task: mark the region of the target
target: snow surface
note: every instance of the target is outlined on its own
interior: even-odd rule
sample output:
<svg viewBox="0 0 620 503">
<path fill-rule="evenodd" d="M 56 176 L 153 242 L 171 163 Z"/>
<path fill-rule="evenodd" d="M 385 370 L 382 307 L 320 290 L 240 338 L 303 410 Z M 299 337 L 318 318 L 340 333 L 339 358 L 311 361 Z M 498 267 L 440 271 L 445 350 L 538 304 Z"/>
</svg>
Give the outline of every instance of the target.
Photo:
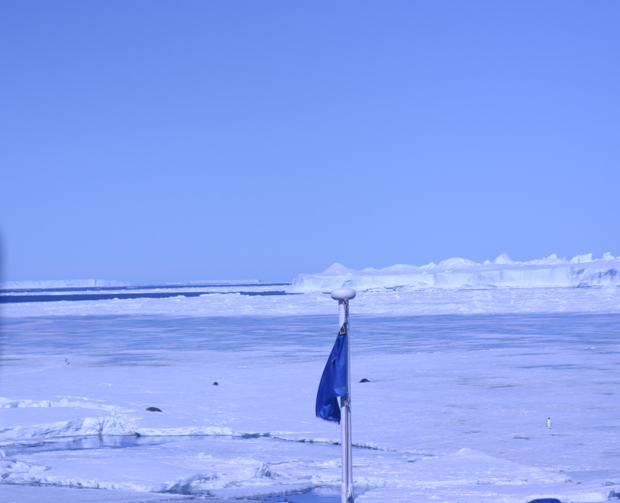
<svg viewBox="0 0 620 503">
<path fill-rule="evenodd" d="M 496 258 L 494 262 L 486 261 L 481 264 L 465 259 L 453 258 L 419 267 L 407 265 L 397 265 L 378 270 L 371 268 L 357 271 L 336 263 L 322 273 L 297 275 L 293 283 L 292 292 L 330 291 L 336 288 L 347 287 L 362 290 L 380 287 L 398 287 L 407 286 L 416 288 L 511 287 L 527 288 L 532 287 L 609 286 L 620 286 L 620 260 L 607 253 L 600 259 L 592 260 L 592 254 L 577 256 L 570 260 L 560 259 L 554 254 L 547 258 L 525 262 L 515 262 L 508 255 L 503 254 Z"/>
<path fill-rule="evenodd" d="M 1 306 L 4 315 L 0 375 L 0 501 L 113 502 L 176 501 L 194 497 L 220 499 L 265 497 L 309 490 L 337 499 L 340 481 L 340 427 L 314 417 L 314 401 L 319 378 L 337 332 L 337 304 L 322 292 L 273 296 L 244 296 L 223 290 L 200 297 L 8 304 Z M 620 342 L 620 288 L 609 285 L 585 288 L 373 288 L 360 292 L 351 304 L 354 477 L 358 503 L 411 502 L 524 503 L 538 497 L 555 497 L 566 503 L 620 499 Z M 164 412 L 145 411 L 153 405 Z"/>
</svg>

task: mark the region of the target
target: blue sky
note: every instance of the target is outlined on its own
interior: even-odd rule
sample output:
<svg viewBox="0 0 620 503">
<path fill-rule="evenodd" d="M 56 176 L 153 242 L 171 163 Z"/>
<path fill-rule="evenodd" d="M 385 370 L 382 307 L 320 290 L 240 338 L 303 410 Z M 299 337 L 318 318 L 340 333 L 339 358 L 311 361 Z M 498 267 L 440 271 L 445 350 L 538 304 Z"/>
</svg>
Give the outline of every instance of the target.
<svg viewBox="0 0 620 503">
<path fill-rule="evenodd" d="M 456 255 L 480 262 L 505 252 L 517 260 L 588 253 L 620 255 L 618 186 L 620 177 L 620 3 L 613 1 L 575 2 L 568 1 L 240 2 L 5 1 L 0 4 L 0 140 L 1 144 L 0 219 L 5 280 L 100 278 L 142 283 L 231 278 L 290 280 L 299 272 L 320 272 L 336 261 L 355 268 L 436 262 Z"/>
</svg>

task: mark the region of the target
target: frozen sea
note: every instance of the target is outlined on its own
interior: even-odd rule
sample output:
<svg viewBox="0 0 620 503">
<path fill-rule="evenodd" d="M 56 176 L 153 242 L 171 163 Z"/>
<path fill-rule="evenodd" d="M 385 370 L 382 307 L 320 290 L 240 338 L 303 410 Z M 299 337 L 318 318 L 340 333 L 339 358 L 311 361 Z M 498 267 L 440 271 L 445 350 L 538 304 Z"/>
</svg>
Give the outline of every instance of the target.
<svg viewBox="0 0 620 503">
<path fill-rule="evenodd" d="M 314 402 L 321 373 L 337 332 L 337 304 L 322 292 L 290 295 L 284 285 L 204 287 L 199 295 L 20 302 L 3 305 L 0 388 L 0 502 L 22 502 L 255 501 L 309 503 L 339 502 L 340 468 L 339 426 L 314 417 Z M 550 496 L 567 503 L 620 500 L 620 288 L 577 288 L 421 290 L 375 289 L 360 293 L 351 303 L 351 333 L 354 479 L 358 503 L 393 502 L 525 502 Z M 180 290 L 197 293 L 196 286 Z"/>
</svg>

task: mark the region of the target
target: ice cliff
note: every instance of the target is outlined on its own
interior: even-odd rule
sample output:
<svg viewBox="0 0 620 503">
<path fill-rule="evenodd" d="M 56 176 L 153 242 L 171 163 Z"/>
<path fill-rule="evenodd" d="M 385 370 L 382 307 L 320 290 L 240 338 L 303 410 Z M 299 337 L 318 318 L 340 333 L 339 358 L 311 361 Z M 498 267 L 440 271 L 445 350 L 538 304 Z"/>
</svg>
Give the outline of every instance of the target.
<svg viewBox="0 0 620 503">
<path fill-rule="evenodd" d="M 382 269 L 367 268 L 361 271 L 350 269 L 340 264 L 336 263 L 322 273 L 298 275 L 293 282 L 292 292 L 328 291 L 342 287 L 349 287 L 361 290 L 384 287 L 435 288 L 469 288 L 514 287 L 520 288 L 541 287 L 614 286 L 620 285 L 618 272 L 620 268 L 620 257 L 616 258 L 606 252 L 602 258 L 593 260 L 592 254 L 575 256 L 572 260 L 560 259 L 554 254 L 546 258 L 524 262 L 513 261 L 508 255 L 502 254 L 492 262 L 488 260 L 481 264 L 463 258 L 451 258 L 437 264 L 431 263 L 424 266 L 396 265 Z"/>
</svg>

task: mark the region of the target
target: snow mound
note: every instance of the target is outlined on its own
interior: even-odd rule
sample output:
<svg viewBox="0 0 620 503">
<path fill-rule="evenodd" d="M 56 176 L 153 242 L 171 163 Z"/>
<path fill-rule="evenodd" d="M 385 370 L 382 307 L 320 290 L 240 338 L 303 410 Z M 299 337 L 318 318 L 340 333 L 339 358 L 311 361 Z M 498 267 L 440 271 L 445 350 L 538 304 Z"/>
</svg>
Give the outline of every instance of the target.
<svg viewBox="0 0 620 503">
<path fill-rule="evenodd" d="M 0 283 L 0 289 L 35 289 L 70 288 L 110 287 L 120 287 L 129 286 L 129 284 L 112 280 L 90 279 L 80 279 L 76 280 L 54 280 L 32 281 L 12 281 Z"/>
<path fill-rule="evenodd" d="M 354 270 L 339 264 L 334 264 L 323 273 L 298 275 L 293 282 L 292 292 L 302 293 L 316 291 L 324 292 L 343 287 L 348 287 L 363 290 L 375 288 L 388 288 L 405 286 L 415 288 L 470 288 L 511 287 L 515 288 L 550 287 L 620 286 L 620 257 L 616 258 L 606 252 L 602 258 L 593 260 L 591 254 L 577 256 L 570 260 L 560 259 L 554 254 L 546 258 L 524 262 L 513 261 L 507 254 L 501 254 L 493 262 L 487 261 L 481 264 L 463 258 L 453 258 L 445 260 L 436 265 L 432 263 L 425 266 L 397 265 L 380 269 L 367 268 L 361 271 Z"/>
</svg>

